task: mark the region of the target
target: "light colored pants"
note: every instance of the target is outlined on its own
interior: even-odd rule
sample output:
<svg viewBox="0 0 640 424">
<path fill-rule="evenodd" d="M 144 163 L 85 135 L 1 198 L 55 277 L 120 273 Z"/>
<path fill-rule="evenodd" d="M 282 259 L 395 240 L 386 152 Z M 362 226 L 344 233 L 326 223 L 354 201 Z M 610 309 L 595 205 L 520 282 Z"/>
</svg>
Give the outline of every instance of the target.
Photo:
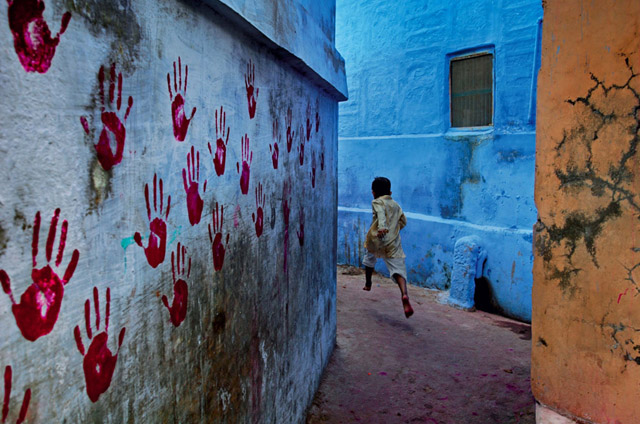
<svg viewBox="0 0 640 424">
<path fill-rule="evenodd" d="M 406 273 L 405 258 L 388 258 L 382 257 L 385 263 L 392 278 L 393 278 L 393 275 L 397 274 L 407 280 Z M 373 254 L 371 252 L 367 251 L 364 258 L 363 263 L 366 267 L 374 268 L 376 264 L 378 258 Z"/>
</svg>

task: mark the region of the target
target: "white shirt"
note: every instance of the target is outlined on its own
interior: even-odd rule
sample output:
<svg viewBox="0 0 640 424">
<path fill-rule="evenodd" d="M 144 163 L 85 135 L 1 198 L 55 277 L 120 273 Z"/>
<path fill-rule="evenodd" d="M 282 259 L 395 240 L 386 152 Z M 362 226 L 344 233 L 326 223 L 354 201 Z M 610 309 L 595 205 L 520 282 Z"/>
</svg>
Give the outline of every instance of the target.
<svg viewBox="0 0 640 424">
<path fill-rule="evenodd" d="M 392 199 L 390 195 L 384 195 L 377 198 L 372 201 L 373 220 L 365 241 L 365 248 L 378 257 L 397 258 L 404 258 L 405 255 L 401 245 L 401 241 L 399 232 L 406 224 L 406 218 L 399 204 Z M 378 238 L 377 234 L 379 229 L 385 229 L 389 231 L 382 238 Z"/>
</svg>

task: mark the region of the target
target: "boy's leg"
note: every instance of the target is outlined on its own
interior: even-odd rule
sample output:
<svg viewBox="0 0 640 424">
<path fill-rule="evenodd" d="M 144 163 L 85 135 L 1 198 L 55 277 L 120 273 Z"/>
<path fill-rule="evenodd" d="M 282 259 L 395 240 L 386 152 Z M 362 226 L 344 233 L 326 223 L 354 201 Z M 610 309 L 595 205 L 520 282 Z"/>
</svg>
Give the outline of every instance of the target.
<svg viewBox="0 0 640 424">
<path fill-rule="evenodd" d="M 370 291 L 372 286 L 372 276 L 374 269 L 374 268 L 366 266 L 365 267 L 365 279 L 366 277 L 365 285 L 362 290 Z"/>
<path fill-rule="evenodd" d="M 414 312 L 409 301 L 408 293 L 406 283 L 406 267 L 404 258 L 386 258 L 385 262 L 392 277 L 398 286 L 401 292 L 403 307 L 405 315 L 408 319 Z"/>
<path fill-rule="evenodd" d="M 372 276 L 376 261 L 376 257 L 374 255 L 367 251 L 364 258 L 363 263 L 365 267 L 365 285 L 362 290 L 370 291 L 372 284 Z"/>
<path fill-rule="evenodd" d="M 395 281 L 399 287 L 401 292 L 402 297 L 403 296 L 408 296 L 408 294 L 406 284 L 406 279 L 402 276 L 401 275 L 396 273 L 392 276 Z"/>
<path fill-rule="evenodd" d="M 409 318 L 414 312 L 409 301 L 408 293 L 406 285 L 406 279 L 398 274 L 394 274 L 393 276 L 401 291 L 403 307 L 406 318 Z"/>
</svg>

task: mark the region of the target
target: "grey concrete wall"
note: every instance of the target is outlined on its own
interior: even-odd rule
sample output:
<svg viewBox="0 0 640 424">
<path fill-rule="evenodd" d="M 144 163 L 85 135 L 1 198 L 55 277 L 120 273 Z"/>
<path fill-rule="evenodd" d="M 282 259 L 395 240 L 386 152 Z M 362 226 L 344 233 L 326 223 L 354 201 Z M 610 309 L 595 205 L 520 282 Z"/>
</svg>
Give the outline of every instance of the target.
<svg viewBox="0 0 640 424">
<path fill-rule="evenodd" d="M 14 0 L 0 11 L 4 29 L 0 32 L 0 180 L 0 328 L 0 366 L 10 387 L 8 422 L 16 422 L 24 409 L 27 422 L 297 422 L 303 419 L 335 340 L 337 101 L 347 91 L 309 63 L 328 55 L 343 64 L 336 50 L 307 53 L 309 61 L 255 26 L 248 11 L 230 12 L 211 2 L 137 0 L 128 2 L 83 0 L 34 1 Z M 306 9 L 298 1 L 281 2 L 278 17 Z M 326 10 L 307 12 L 320 23 L 333 11 L 331 4 Z M 330 30 L 323 42 L 332 45 Z"/>
</svg>

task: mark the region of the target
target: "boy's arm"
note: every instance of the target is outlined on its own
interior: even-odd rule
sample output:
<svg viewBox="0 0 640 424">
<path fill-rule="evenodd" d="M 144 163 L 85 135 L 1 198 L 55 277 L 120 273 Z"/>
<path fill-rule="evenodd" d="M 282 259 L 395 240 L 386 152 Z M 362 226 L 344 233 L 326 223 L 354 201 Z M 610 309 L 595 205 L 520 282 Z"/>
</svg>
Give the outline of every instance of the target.
<svg viewBox="0 0 640 424">
<path fill-rule="evenodd" d="M 400 229 L 404 228 L 405 227 L 407 222 L 406 217 L 403 212 L 401 215 L 398 222 L 399 228 Z"/>
<path fill-rule="evenodd" d="M 375 199 L 372 203 L 373 209 L 378 221 L 378 237 L 383 237 L 388 231 L 386 219 L 386 213 L 383 202 L 376 202 Z"/>
</svg>

